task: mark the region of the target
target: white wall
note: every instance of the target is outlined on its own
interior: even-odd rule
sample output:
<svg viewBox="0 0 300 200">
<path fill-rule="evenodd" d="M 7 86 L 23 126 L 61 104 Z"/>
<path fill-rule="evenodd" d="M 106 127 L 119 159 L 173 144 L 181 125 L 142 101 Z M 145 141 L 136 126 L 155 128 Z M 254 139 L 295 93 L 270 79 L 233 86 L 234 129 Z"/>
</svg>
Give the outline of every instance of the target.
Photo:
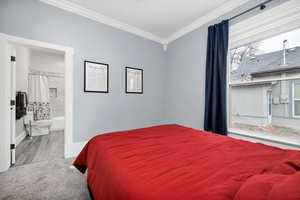
<svg viewBox="0 0 300 200">
<path fill-rule="evenodd" d="M 8 106 L 10 101 L 10 98 L 8 98 L 10 94 L 10 88 L 8 87 L 3 87 L 9 85 L 10 79 L 8 75 L 10 74 L 10 68 L 7 64 L 10 56 L 8 45 L 6 42 L 1 39 L 0 40 L 0 85 L 2 86 L 1 90 L 0 91 L 0 128 L 1 132 L 0 147 L 0 155 L 1 159 L 0 164 L 0 172 L 7 170 L 9 168 L 10 160 L 9 156 L 7 156 L 10 152 L 10 135 L 8 134 L 2 134 L 10 132 L 10 120 L 7 116 L 11 115 L 10 114 L 10 107 Z"/>
<path fill-rule="evenodd" d="M 60 117 L 64 116 L 64 112 L 65 86 L 64 72 L 65 68 L 64 56 L 65 55 L 54 52 L 49 52 L 38 50 L 31 50 L 31 61 L 30 70 L 45 72 L 50 72 L 51 74 L 49 74 L 48 78 L 48 82 L 49 88 L 55 88 L 57 92 L 57 96 L 51 96 L 50 94 L 51 115 L 54 119 L 56 117 Z M 51 76 L 53 72 L 55 76 Z"/>
<path fill-rule="evenodd" d="M 259 85 L 251 86 L 231 87 L 230 98 L 231 114 L 236 115 L 243 115 L 252 116 L 263 117 L 267 117 L 267 103 L 266 99 L 267 93 L 267 86 Z"/>
<path fill-rule="evenodd" d="M 28 83 L 28 74 L 30 63 L 30 51 L 28 48 L 21 46 L 16 46 L 16 87 L 16 91 L 20 91 L 27 92 L 28 88 L 27 89 Z"/>
<path fill-rule="evenodd" d="M 271 86 L 265 85 L 254 85 L 252 86 L 245 86 L 231 87 L 230 96 L 230 105 L 231 123 L 250 124 L 248 125 L 265 126 L 267 123 L 268 108 L 267 105 L 267 89 Z"/>
<path fill-rule="evenodd" d="M 30 69 L 35 70 L 49 72 L 60 73 L 64 73 L 64 56 L 63 54 L 53 53 L 35 50 L 32 50 L 31 53 L 31 62 Z"/>
</svg>

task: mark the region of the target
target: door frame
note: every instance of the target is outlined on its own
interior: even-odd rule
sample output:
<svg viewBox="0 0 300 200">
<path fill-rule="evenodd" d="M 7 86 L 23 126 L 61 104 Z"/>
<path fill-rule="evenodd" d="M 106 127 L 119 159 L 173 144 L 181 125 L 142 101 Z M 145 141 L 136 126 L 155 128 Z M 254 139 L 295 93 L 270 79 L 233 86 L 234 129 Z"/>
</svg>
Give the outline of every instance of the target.
<svg viewBox="0 0 300 200">
<path fill-rule="evenodd" d="M 10 97 L 10 72 L 10 44 L 24 45 L 50 49 L 58 51 L 63 52 L 65 56 L 65 119 L 64 142 L 64 157 L 67 158 L 73 155 L 72 149 L 73 139 L 73 114 L 74 80 L 73 82 L 74 77 L 73 70 L 74 50 L 73 48 L 34 40 L 22 38 L 0 33 L 0 41 L 4 46 L 3 52 L 0 51 L 0 60 L 0 64 L 3 64 L 1 69 L 0 78 L 3 90 L 0 94 L 0 106 L 4 106 L 0 110 L 1 110 L 0 119 L 2 123 L 0 121 L 0 129 L 3 134 L 1 134 L 2 139 L 0 141 L 0 164 L 0 172 L 9 169 L 11 160 L 10 153 Z"/>
</svg>

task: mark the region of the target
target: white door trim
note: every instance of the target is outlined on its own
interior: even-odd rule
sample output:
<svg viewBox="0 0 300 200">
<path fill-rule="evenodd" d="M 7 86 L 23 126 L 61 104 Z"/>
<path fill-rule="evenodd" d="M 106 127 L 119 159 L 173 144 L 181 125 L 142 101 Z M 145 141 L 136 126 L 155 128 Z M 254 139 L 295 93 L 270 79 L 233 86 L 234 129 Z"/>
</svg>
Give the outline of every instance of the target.
<svg viewBox="0 0 300 200">
<path fill-rule="evenodd" d="M 10 105 L 11 110 L 10 121 L 11 126 L 10 130 L 10 144 L 15 146 L 12 148 L 11 149 L 11 164 L 13 165 L 15 164 L 16 148 L 16 133 L 15 135 L 16 128 L 15 130 L 16 122 L 16 106 L 14 102 L 14 105 Z M 10 89 L 11 93 L 10 97 L 11 101 L 17 102 L 16 101 L 16 96 L 15 98 L 16 90 L 16 61 L 12 61 L 12 58 L 10 61 L 11 74 L 10 72 Z M 15 49 L 12 45 L 11 48 L 11 58 L 14 57 L 16 57 L 16 47 Z"/>
<path fill-rule="evenodd" d="M 12 36 L 6 34 L 0 33 L 0 40 L 8 45 L 9 43 L 15 44 L 26 45 L 50 49 L 63 52 L 65 53 L 65 116 L 65 146 L 64 153 L 65 159 L 74 155 L 73 148 L 73 113 L 73 99 L 74 95 L 73 82 L 73 63 L 74 49 L 70 47 L 67 47 L 49 43 Z M 2 152 L 2 147 L 0 147 L 0 162 L 4 161 L 2 166 L 0 164 L 0 172 L 8 169 L 10 165 L 10 151 L 5 149 L 9 147 L 9 139 L 5 139 L 0 142 L 0 146 L 4 147 Z M 0 102 L 5 102 L 9 103 L 10 96 L 9 94 L 10 88 L 4 85 L 9 85 L 10 70 L 3 69 L 3 77 L 9 77 L 4 80 L 6 84 L 2 85 L 3 88 L 7 88 L 9 90 L 0 95 Z M 8 125 L 3 128 L 3 135 L 0 137 L 6 138 L 10 138 L 10 126 Z M 5 116 L 0 116 L 0 119 L 10 119 L 10 108 L 9 104 L 3 106 L 8 108 L 6 112 L 1 113 Z M 5 58 L 10 58 L 9 53 L 4 51 L 3 54 L 5 56 L 3 67 L 8 68 L 10 64 L 10 60 Z M 1 60 L 1 54 L 0 57 Z"/>
</svg>

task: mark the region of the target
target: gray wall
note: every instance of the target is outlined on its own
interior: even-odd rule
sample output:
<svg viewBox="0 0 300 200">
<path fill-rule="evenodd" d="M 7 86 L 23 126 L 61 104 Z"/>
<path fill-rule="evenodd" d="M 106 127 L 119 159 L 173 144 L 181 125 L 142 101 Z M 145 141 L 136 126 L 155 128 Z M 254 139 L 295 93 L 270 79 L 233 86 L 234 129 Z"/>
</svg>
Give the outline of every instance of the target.
<svg viewBox="0 0 300 200">
<path fill-rule="evenodd" d="M 99 133 L 147 126 L 160 124 L 163 120 L 163 99 L 166 56 L 160 44 L 139 37 L 134 35 L 93 21 L 88 19 L 42 3 L 37 0 L 0 0 L 0 32 L 26 38 L 72 47 L 75 49 L 74 72 L 74 128 L 73 139 L 75 142 L 84 141 Z M 110 85 L 109 94 L 83 93 L 83 63 L 85 59 L 87 60 L 103 62 L 110 64 Z M 125 79 L 124 74 L 125 66 L 139 67 L 144 69 L 144 95 L 138 95 L 132 94 L 126 95 L 124 85 Z"/>
<path fill-rule="evenodd" d="M 248 3 L 219 18 L 176 40 L 169 45 L 167 53 L 167 72 L 166 81 L 165 110 L 165 123 L 176 123 L 199 129 L 203 129 L 204 121 L 205 86 L 206 49 L 207 45 L 207 32 L 208 26 L 219 22 L 256 5 L 264 1 L 265 0 L 253 0 Z M 232 24 L 249 17 L 257 13 L 257 11 L 245 15 L 231 22 Z M 268 7 L 270 8 L 277 5 L 287 0 L 277 0 Z"/>
<path fill-rule="evenodd" d="M 93 21 L 39 2 L 38 0 L 0 0 L 0 32 L 27 38 L 69 46 L 75 48 L 74 111 L 74 141 L 84 141 L 98 133 L 135 128 L 164 123 L 176 123 L 199 129 L 203 128 L 206 50 L 207 30 L 208 25 L 218 22 L 255 5 L 264 0 L 253 0 L 241 7 L 209 23 L 171 43 L 166 54 L 162 49 L 161 45 L 156 43 Z M 84 59 L 110 63 L 110 94 L 103 94 L 83 93 L 83 63 Z M 142 67 L 144 71 L 144 95 L 124 95 L 124 66 Z M 253 13 L 239 18 L 238 20 L 249 17 Z M 276 0 L 276 4 L 286 0 Z"/>
</svg>

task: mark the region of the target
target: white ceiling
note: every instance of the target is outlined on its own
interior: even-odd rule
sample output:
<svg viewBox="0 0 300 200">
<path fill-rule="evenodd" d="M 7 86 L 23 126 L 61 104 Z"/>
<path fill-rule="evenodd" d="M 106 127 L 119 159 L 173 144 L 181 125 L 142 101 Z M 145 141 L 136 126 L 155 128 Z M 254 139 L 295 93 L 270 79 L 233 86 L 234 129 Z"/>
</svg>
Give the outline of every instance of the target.
<svg viewBox="0 0 300 200">
<path fill-rule="evenodd" d="M 198 26 L 203 24 L 245 3 L 250 0 L 41 0 L 41 1 L 70 11 L 116 27 L 159 42 L 166 44 L 190 31 Z"/>
<path fill-rule="evenodd" d="M 227 0 L 69 0 L 69 1 L 95 11 L 99 13 L 143 30 L 163 38 L 168 37 L 182 28 L 190 24 L 197 19 L 205 15 L 212 10 L 224 4 Z"/>
</svg>

